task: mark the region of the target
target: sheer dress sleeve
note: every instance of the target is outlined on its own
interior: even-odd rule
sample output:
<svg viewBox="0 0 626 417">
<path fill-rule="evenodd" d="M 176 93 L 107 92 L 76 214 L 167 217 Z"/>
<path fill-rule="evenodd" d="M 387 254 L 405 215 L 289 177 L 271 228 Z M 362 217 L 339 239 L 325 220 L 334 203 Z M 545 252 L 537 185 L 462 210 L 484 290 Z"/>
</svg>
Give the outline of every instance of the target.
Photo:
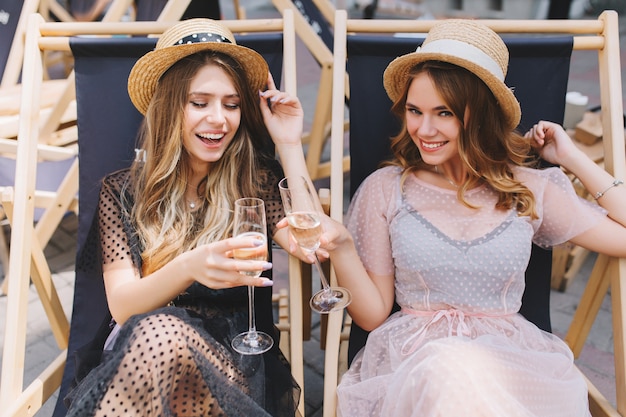
<svg viewBox="0 0 626 417">
<path fill-rule="evenodd" d="M 134 255 L 131 249 L 133 244 L 137 244 L 134 240 L 129 218 L 125 210 L 122 202 L 125 188 L 128 178 L 128 171 L 124 170 L 112 174 L 104 178 L 100 194 L 98 213 L 98 222 L 102 254 L 102 261 L 104 266 L 117 261 L 127 260 L 131 260 L 136 267 L 140 270 L 140 265 L 141 261 L 139 257 Z M 126 200 L 130 201 L 127 195 Z"/>
<path fill-rule="evenodd" d="M 397 202 L 400 198 L 399 181 L 400 168 L 390 167 L 378 170 L 365 179 L 355 194 L 347 214 L 346 225 L 353 236 L 357 251 L 367 270 L 372 273 L 379 275 L 394 275 L 394 265 L 389 230 L 389 224 L 394 214 L 397 210 Z"/>
<path fill-rule="evenodd" d="M 549 168 L 542 170 L 528 170 L 521 175 L 527 177 L 527 184 L 535 194 L 539 220 L 533 222 L 535 233 L 533 241 L 538 245 L 544 247 L 550 247 L 563 243 L 595 226 L 607 213 L 603 208 L 594 202 L 587 201 L 577 195 L 568 177 L 558 168 Z"/>
</svg>

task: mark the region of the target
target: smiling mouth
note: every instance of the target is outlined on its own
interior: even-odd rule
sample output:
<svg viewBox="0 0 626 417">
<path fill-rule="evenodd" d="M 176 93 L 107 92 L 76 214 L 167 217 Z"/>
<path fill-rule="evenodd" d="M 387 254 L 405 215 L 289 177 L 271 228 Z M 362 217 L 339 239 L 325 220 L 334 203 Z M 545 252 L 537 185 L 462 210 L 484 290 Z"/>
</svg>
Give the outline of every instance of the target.
<svg viewBox="0 0 626 417">
<path fill-rule="evenodd" d="M 448 143 L 448 141 L 430 143 L 422 141 L 421 142 L 422 147 L 428 150 L 435 150 L 442 147 Z"/>
<path fill-rule="evenodd" d="M 223 133 L 215 134 L 201 134 L 199 133 L 195 136 L 204 142 L 213 144 L 218 143 L 223 139 L 225 135 Z"/>
</svg>

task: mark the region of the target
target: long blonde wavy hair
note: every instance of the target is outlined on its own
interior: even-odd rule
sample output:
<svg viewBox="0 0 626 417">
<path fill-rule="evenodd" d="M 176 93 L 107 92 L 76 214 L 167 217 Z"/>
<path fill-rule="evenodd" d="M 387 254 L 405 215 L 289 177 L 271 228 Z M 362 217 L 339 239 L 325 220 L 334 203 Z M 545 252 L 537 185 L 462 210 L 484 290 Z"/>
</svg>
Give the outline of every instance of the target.
<svg viewBox="0 0 626 417">
<path fill-rule="evenodd" d="M 497 208 L 508 209 L 515 208 L 521 216 L 536 217 L 535 199 L 530 189 L 516 179 L 511 167 L 532 165 L 537 159 L 530 156 L 532 152 L 528 141 L 519 134 L 507 128 L 503 113 L 494 96 L 486 85 L 472 73 L 458 66 L 438 61 L 428 61 L 417 65 L 411 70 L 403 95 L 392 105 L 392 112 L 401 120 L 401 131 L 391 141 L 391 148 L 394 158 L 384 164 L 403 167 L 403 182 L 408 175 L 429 166 L 422 160 L 419 150 L 408 133 L 406 123 L 406 102 L 410 81 L 419 74 L 426 73 L 430 78 L 444 101 L 461 125 L 458 145 L 461 160 L 469 174 L 468 178 L 459 188 L 457 194 L 460 201 L 468 207 L 476 208 L 464 198 L 465 192 L 483 182 L 492 187 L 498 194 Z"/>
<path fill-rule="evenodd" d="M 206 51 L 183 58 L 167 70 L 161 78 L 147 111 L 140 135 L 140 147 L 145 150 L 145 162 L 135 161 L 131 168 L 130 194 L 134 197 L 128 209 L 142 247 L 142 269 L 144 275 L 159 269 L 180 254 L 200 245 L 229 237 L 232 231 L 232 209 L 235 200 L 244 196 L 259 196 L 260 159 L 273 157 L 271 150 L 271 140 L 264 124 L 258 103 L 258 93 L 248 86 L 244 72 L 235 60 L 224 54 Z M 182 140 L 184 109 L 189 100 L 188 95 L 191 81 L 200 69 L 207 65 L 214 65 L 224 70 L 232 80 L 240 97 L 241 123 L 235 135 L 221 159 L 213 163 L 207 175 L 198 186 L 198 195 L 205 200 L 198 211 L 192 212 L 185 199 L 185 190 L 191 174 L 190 159 Z"/>
</svg>

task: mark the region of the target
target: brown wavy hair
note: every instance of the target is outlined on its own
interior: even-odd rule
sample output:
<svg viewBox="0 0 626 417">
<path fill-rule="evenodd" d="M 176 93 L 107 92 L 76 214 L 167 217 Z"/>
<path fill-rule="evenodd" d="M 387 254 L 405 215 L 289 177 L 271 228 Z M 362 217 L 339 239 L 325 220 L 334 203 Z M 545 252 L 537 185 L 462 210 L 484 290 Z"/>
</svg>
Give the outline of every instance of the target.
<svg viewBox="0 0 626 417">
<path fill-rule="evenodd" d="M 403 182 L 409 174 L 429 167 L 421 158 L 419 150 L 409 135 L 406 125 L 406 101 L 411 80 L 419 74 L 425 73 L 429 76 L 438 92 L 460 124 L 459 151 L 461 160 L 470 176 L 458 189 L 458 199 L 468 207 L 476 208 L 465 199 L 464 195 L 466 191 L 484 182 L 494 189 L 498 195 L 497 208 L 508 209 L 515 208 L 521 216 L 530 216 L 536 219 L 535 199 L 530 189 L 516 179 L 511 166 L 528 166 L 536 163 L 529 142 L 518 133 L 507 128 L 504 116 L 494 96 L 486 85 L 472 73 L 456 65 L 437 61 L 429 61 L 419 64 L 412 69 L 402 95 L 392 106 L 392 111 L 401 122 L 401 132 L 391 139 L 391 148 L 394 158 L 384 164 L 403 167 Z"/>
<path fill-rule="evenodd" d="M 259 185 L 261 176 L 262 158 L 273 159 L 272 144 L 260 111 L 258 93 L 248 86 L 244 72 L 237 62 L 227 55 L 209 51 L 205 51 L 185 57 L 172 66 L 160 79 L 155 93 L 147 111 L 140 135 L 140 147 L 145 150 L 146 162 L 136 161 L 131 168 L 130 193 L 134 200 L 128 210 L 143 248 L 142 257 L 144 275 L 159 269 L 178 255 L 199 245 L 229 237 L 232 232 L 233 218 L 231 208 L 237 198 L 260 195 Z M 221 158 L 212 164 L 207 175 L 198 186 L 198 195 L 206 199 L 199 211 L 193 213 L 185 201 L 185 190 L 191 175 L 190 157 L 183 146 L 183 121 L 191 80 L 205 65 L 214 65 L 224 70 L 232 80 L 240 99 L 241 122 L 234 138 Z"/>
</svg>

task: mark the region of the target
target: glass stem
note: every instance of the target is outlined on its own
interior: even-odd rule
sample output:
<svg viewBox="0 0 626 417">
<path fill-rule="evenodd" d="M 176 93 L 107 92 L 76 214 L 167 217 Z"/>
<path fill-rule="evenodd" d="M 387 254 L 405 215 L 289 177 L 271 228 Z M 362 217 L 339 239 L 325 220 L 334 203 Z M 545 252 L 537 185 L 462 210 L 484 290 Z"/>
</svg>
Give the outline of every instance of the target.
<svg viewBox="0 0 626 417">
<path fill-rule="evenodd" d="M 318 271 L 320 278 L 323 291 L 327 294 L 331 292 L 331 289 L 328 281 L 325 275 L 318 257 L 316 252 L 315 254 L 314 252 L 315 265 Z"/>
<path fill-rule="evenodd" d="M 256 338 L 256 325 L 255 321 L 254 298 L 254 286 L 248 286 L 248 297 L 249 319 L 249 338 L 253 339 Z"/>
</svg>

